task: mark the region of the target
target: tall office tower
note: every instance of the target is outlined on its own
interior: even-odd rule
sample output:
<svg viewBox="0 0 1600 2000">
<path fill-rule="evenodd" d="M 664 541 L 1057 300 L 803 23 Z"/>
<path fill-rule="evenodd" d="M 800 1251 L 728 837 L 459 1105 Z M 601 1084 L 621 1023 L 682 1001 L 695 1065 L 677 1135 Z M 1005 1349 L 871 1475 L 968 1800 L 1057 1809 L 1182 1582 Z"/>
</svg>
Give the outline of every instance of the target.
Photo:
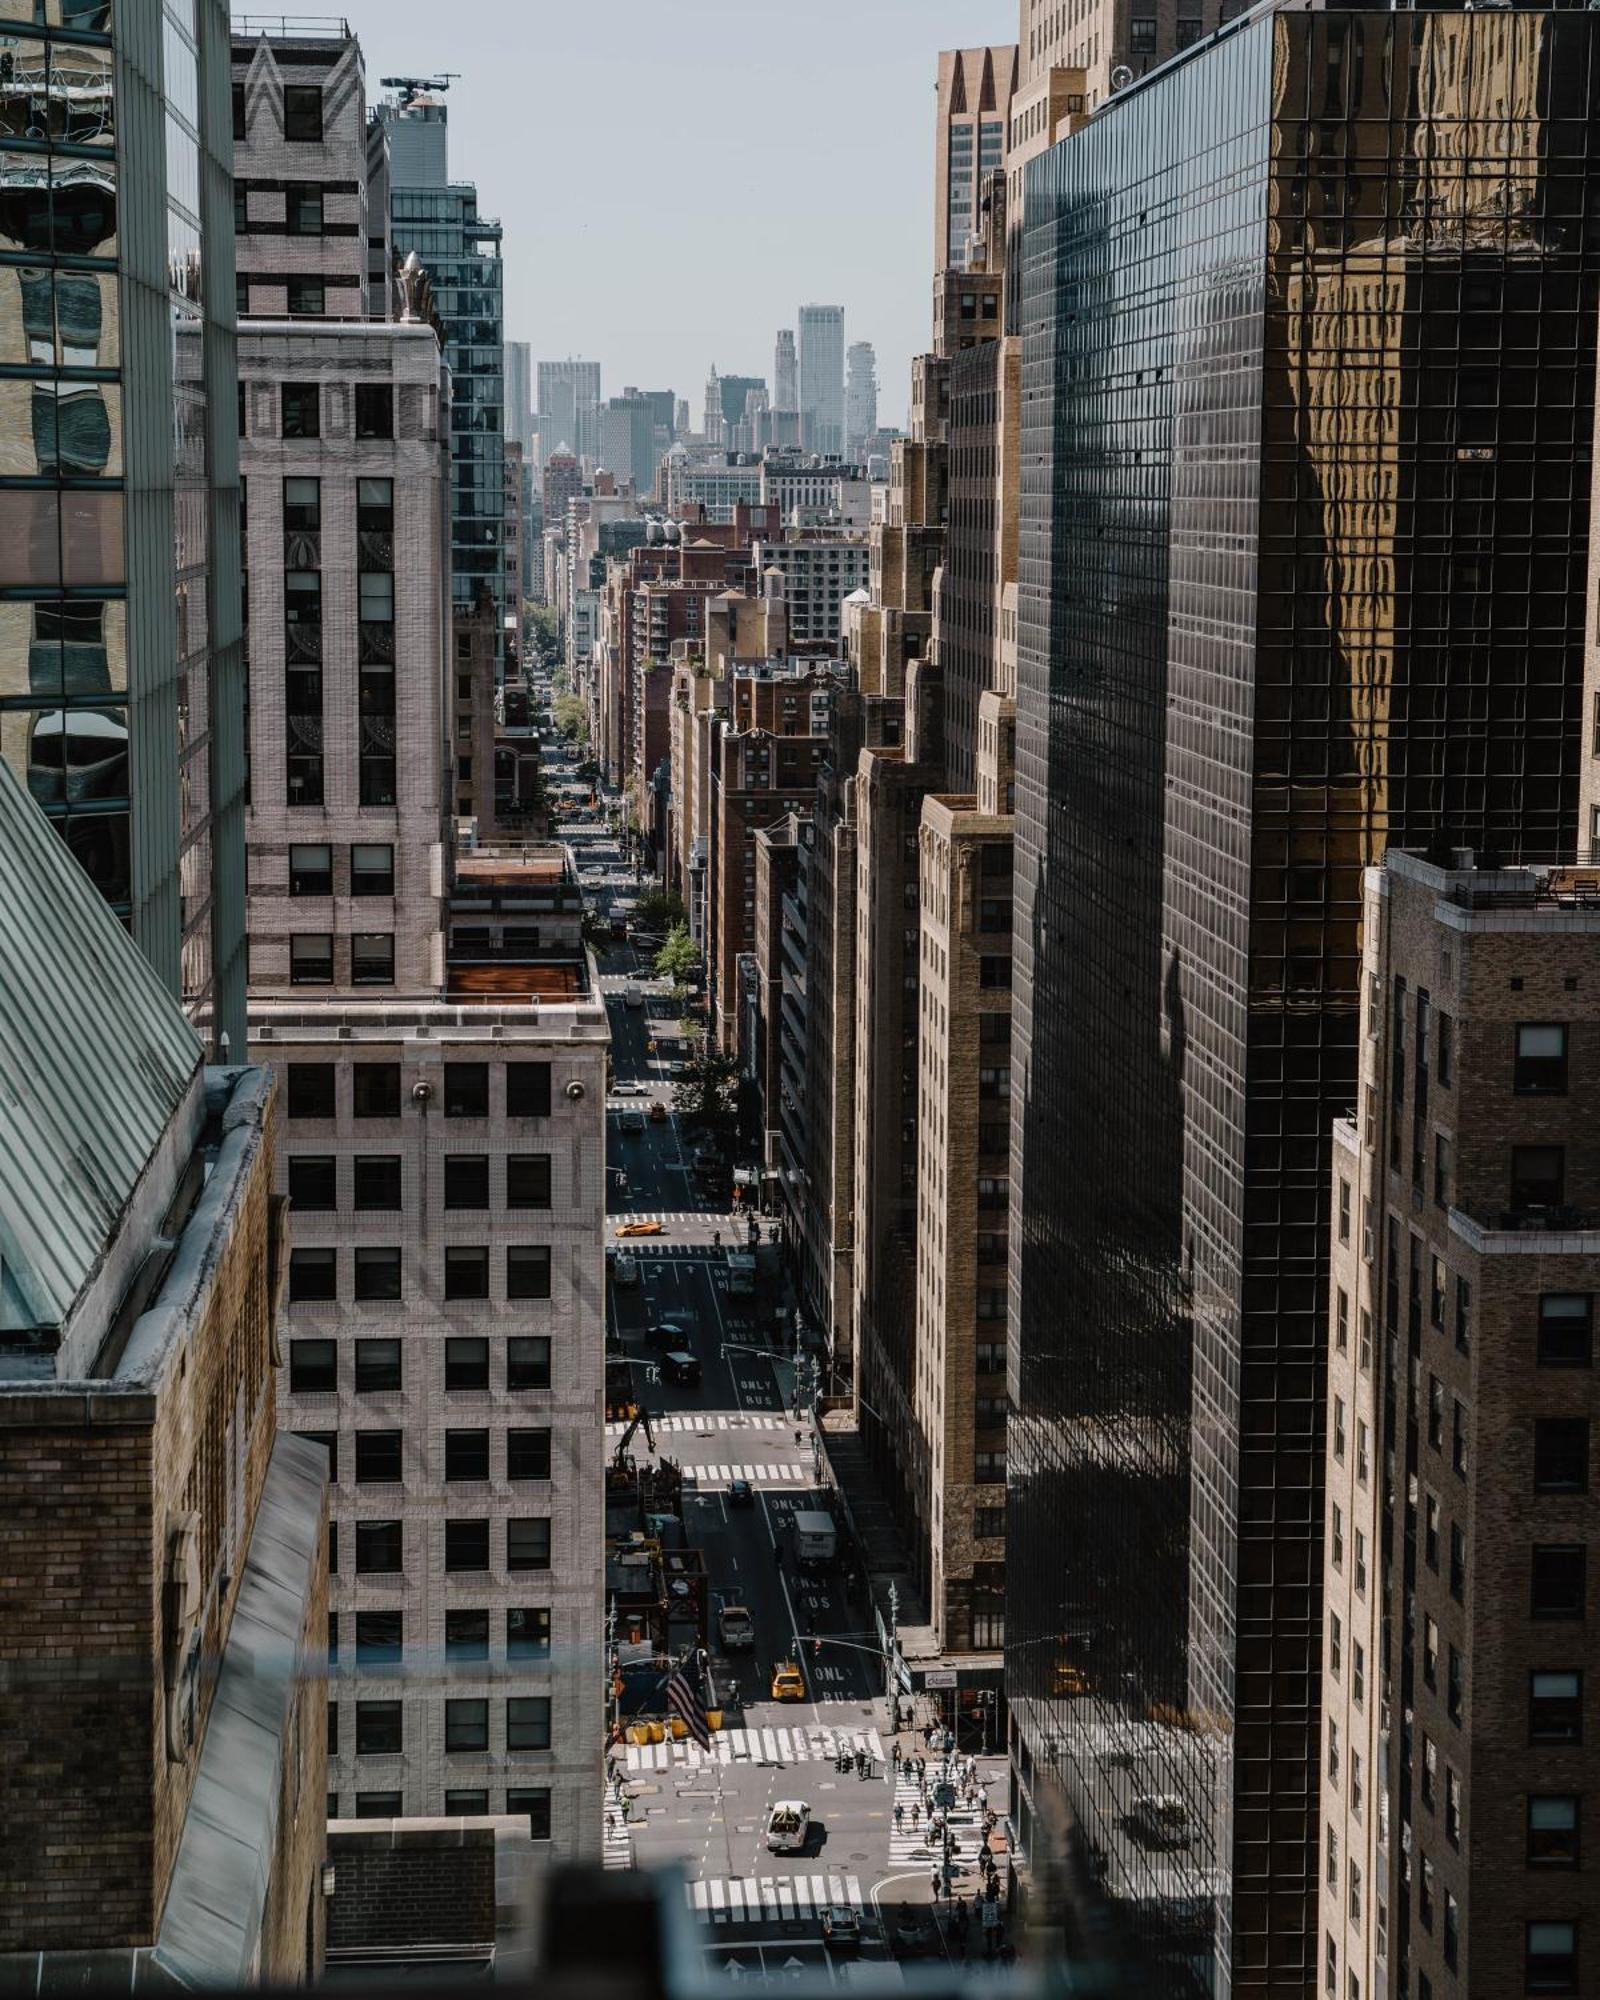
<svg viewBox="0 0 1600 2000">
<path fill-rule="evenodd" d="M 1600 1281 L 1600 1179 L 1588 1139 L 1600 1102 L 1594 969 L 1600 952 L 1600 899 L 1593 871 L 1473 868 L 1394 850 L 1365 876 L 1362 969 L 1365 1008 L 1354 1113 L 1334 1126 L 1325 1480 L 1321 1924 L 1323 1979 L 1338 1992 L 1578 1992 L 1578 1935 L 1588 1900 L 1581 1864 L 1585 1796 L 1592 1798 L 1597 1751 L 1582 1718 L 1598 1669 L 1585 1556 L 1597 1532 L 1591 1441 L 1597 1418 L 1592 1306 Z"/>
<path fill-rule="evenodd" d="M 7 1743 L 0 1965 L 8 1981 L 241 1989 L 257 1980 L 290 1987 L 316 1980 L 323 1958 L 324 1757 L 322 1656 L 327 1642 L 327 1471 L 318 1452 L 275 1431 L 274 1379 L 286 1212 L 273 1197 L 274 1080 L 266 1068 L 207 1068 L 202 1042 L 6 765 L 0 772 L 0 1085 L 8 1108 L 0 1165 L 0 1727 Z"/>
<path fill-rule="evenodd" d="M 1318 1981 L 1316 1763 L 1319 1756 L 1329 1128 L 1356 1092 L 1362 867 L 1393 843 L 1467 845 L 1508 862 L 1560 856 L 1576 837 L 1595 359 L 1596 248 L 1577 249 L 1600 179 L 1589 109 L 1600 22 L 1588 12 L 1266 14 L 1166 67 L 1027 169 L 1019 624 L 1007 1656 L 1018 1830 L 1031 1847 L 1063 1796 L 1176 1989 L 1284 1993 Z M 1224 170 L 1196 178 L 1193 152 L 1222 106 L 1237 147 Z M 1119 301 L 1138 267 L 1138 332 Z M 1338 201 L 1319 163 L 1340 157 Z"/>
<path fill-rule="evenodd" d="M 722 417 L 729 429 L 743 421 L 746 417 L 748 398 L 752 392 L 766 393 L 766 379 L 737 375 L 723 375 L 718 378 Z"/>
<path fill-rule="evenodd" d="M 503 376 L 501 225 L 479 213 L 477 187 L 448 179 L 447 108 L 427 94 L 408 91 L 398 99 L 379 103 L 373 115 L 386 129 L 390 144 L 390 198 L 395 256 L 402 260 L 414 250 L 429 276 L 434 307 L 443 326 L 451 384 L 453 466 L 452 601 L 456 617 L 469 617 L 481 593 L 491 598 L 497 625 L 497 672 L 504 659 L 503 624 L 507 607 L 503 538 Z"/>
<path fill-rule="evenodd" d="M 1014 44 L 940 52 L 936 92 L 934 273 L 968 268 L 970 240 L 980 227 L 980 201 L 985 175 L 1004 166 L 1012 99 L 1019 83 L 1018 49 Z"/>
<path fill-rule="evenodd" d="M 449 545 L 450 391 L 439 340 L 420 293 L 396 320 L 363 323 L 367 138 L 361 45 L 337 23 L 307 23 L 290 36 L 243 36 L 234 44 L 236 193 L 244 211 L 239 243 L 240 452 L 250 604 L 249 922 L 252 996 L 383 987 L 414 995 L 437 993 L 443 973 L 444 668 L 450 653 Z"/>
<path fill-rule="evenodd" d="M 620 486 L 631 483 L 641 494 L 652 491 L 655 473 L 655 410 L 651 400 L 635 391 L 610 400 L 602 407 L 600 458 Z"/>
<path fill-rule="evenodd" d="M 849 347 L 846 357 L 847 370 L 845 405 L 846 454 L 854 463 L 864 462 L 867 442 L 877 430 L 877 384 L 875 354 L 871 343 L 857 342 Z"/>
<path fill-rule="evenodd" d="M 1093 110 L 1117 88 L 1112 76 L 1120 68 L 1139 78 L 1177 52 L 1195 44 L 1240 10 L 1227 0 L 1095 0 L 1083 8 L 1063 8 L 1057 0 L 1020 0 L 1019 42 L 1023 82 L 1032 82 L 1055 68 L 1083 72 L 1087 108 Z"/>
<path fill-rule="evenodd" d="M 792 329 L 781 329 L 777 332 L 775 345 L 772 407 L 774 411 L 799 412 L 799 379 L 795 335 Z"/>
<path fill-rule="evenodd" d="M 842 306 L 810 305 L 799 308 L 799 388 L 803 443 L 806 448 L 820 453 L 844 453 L 844 314 Z"/>
<path fill-rule="evenodd" d="M 599 414 L 601 399 L 601 364 L 569 358 L 563 361 L 537 363 L 541 439 L 546 453 L 565 447 L 591 470 L 596 462 L 599 445 Z"/>
<path fill-rule="evenodd" d="M 201 0 L 184 26 L 155 0 L 80 4 L 6 21 L 0 40 L 0 169 L 18 194 L 0 217 L 0 336 L 11 368 L 0 484 L 0 753 L 43 807 L 172 993 L 181 996 L 206 1038 L 244 1048 L 244 676 L 237 564 L 232 203 L 229 133 L 221 126 L 229 26 L 223 0 Z"/>
<path fill-rule="evenodd" d="M 714 364 L 709 369 L 704 389 L 702 424 L 702 435 L 707 444 L 718 445 L 723 442 L 725 421 L 721 394 L 720 379 Z"/>
<path fill-rule="evenodd" d="M 504 431 L 506 438 L 519 444 L 525 452 L 530 448 L 533 425 L 532 397 L 533 387 L 530 343 L 523 341 L 506 341 L 505 346 L 505 382 Z"/>
</svg>

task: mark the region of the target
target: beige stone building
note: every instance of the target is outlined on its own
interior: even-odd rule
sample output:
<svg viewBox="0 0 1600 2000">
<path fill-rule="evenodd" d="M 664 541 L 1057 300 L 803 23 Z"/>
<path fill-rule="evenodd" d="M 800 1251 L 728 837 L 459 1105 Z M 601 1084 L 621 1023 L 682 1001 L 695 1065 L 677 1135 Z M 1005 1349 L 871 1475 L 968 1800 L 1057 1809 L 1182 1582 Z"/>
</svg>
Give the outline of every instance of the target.
<svg viewBox="0 0 1600 2000">
<path fill-rule="evenodd" d="M 1091 112 L 1117 88 L 1117 72 L 1126 70 L 1130 80 L 1148 72 L 1173 54 L 1196 43 L 1222 23 L 1244 11 L 1243 0 L 1019 0 L 1019 93 L 1052 68 L 1082 71 L 1085 105 Z"/>
</svg>

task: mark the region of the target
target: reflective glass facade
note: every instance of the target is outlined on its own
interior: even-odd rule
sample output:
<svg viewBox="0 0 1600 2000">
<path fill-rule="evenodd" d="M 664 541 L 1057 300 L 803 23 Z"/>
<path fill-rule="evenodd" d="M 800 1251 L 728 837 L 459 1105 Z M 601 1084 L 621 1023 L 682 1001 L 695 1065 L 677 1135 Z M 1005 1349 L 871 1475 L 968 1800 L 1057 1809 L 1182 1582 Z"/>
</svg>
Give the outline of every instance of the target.
<svg viewBox="0 0 1600 2000">
<path fill-rule="evenodd" d="M 1134 88 L 1028 170 L 1024 232 L 1010 1432 L 1007 1653 L 1023 1838 L 1045 1838 L 1053 1804 L 1071 1802 L 1094 1866 L 1155 1947 L 1170 1991 L 1308 1993 L 1320 1979 L 1315 1885 L 1328 1127 L 1353 1102 L 1361 868 L 1393 841 L 1552 859 L 1575 842 L 1600 234 L 1593 15 L 1500 11 L 1287 14 L 1245 23 Z"/>
<path fill-rule="evenodd" d="M 0 9 L 0 748 L 162 974 L 206 1025 L 225 1026 L 243 1044 L 242 672 L 237 577 L 230 557 L 218 576 L 210 558 L 236 513 L 231 166 L 227 97 L 227 12 L 216 0 L 14 0 Z"/>
</svg>

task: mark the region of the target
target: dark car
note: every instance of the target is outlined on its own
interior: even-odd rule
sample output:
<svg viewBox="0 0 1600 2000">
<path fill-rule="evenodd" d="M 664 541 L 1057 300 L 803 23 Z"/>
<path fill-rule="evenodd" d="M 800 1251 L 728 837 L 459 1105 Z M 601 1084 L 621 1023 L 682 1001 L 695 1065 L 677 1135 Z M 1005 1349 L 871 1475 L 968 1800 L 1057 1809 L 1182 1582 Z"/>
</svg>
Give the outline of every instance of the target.
<svg viewBox="0 0 1600 2000">
<path fill-rule="evenodd" d="M 672 1352 L 663 1356 L 661 1366 L 663 1374 L 668 1381 L 685 1386 L 699 1386 L 702 1378 L 701 1363 L 695 1355 L 683 1352 Z"/>
<path fill-rule="evenodd" d="M 669 1319 L 655 1323 L 650 1327 L 649 1334 L 650 1343 L 656 1347 L 671 1351 L 686 1352 L 691 1350 L 692 1337 L 690 1328 L 684 1322 Z"/>
<path fill-rule="evenodd" d="M 727 1499 L 729 1507 L 749 1507 L 754 1505 L 755 1491 L 750 1481 L 744 1478 L 737 1477 L 730 1480 L 727 1491 Z"/>
</svg>

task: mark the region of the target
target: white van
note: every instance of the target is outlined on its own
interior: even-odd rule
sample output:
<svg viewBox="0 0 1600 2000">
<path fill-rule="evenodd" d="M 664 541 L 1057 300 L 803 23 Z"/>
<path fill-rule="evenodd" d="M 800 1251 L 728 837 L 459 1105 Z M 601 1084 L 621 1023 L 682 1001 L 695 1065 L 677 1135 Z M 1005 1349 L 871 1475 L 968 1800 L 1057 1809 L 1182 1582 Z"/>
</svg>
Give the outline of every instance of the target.
<svg viewBox="0 0 1600 2000">
<path fill-rule="evenodd" d="M 803 1853 L 809 1836 L 810 1808 L 804 1801 L 777 1801 L 771 1809 L 766 1828 L 766 1843 L 770 1851 L 778 1853 Z"/>
</svg>

